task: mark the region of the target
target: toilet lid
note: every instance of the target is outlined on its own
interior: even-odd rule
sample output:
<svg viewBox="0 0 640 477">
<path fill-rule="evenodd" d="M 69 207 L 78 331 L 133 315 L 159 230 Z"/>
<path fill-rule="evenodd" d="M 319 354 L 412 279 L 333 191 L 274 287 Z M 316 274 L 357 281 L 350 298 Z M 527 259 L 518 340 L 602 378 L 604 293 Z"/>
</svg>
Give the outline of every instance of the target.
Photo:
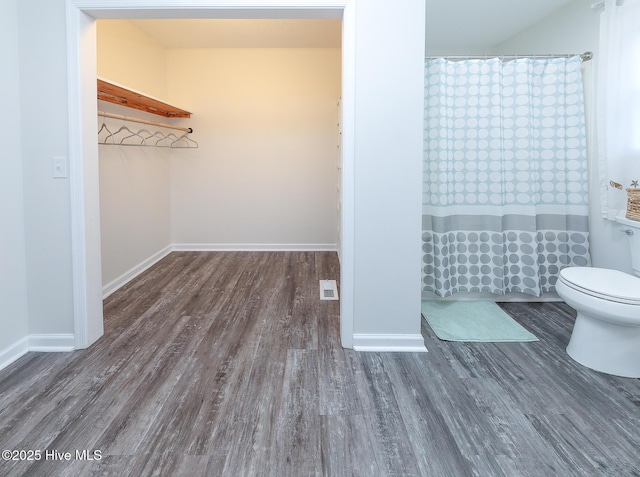
<svg viewBox="0 0 640 477">
<path fill-rule="evenodd" d="M 629 304 L 640 305 L 640 278 L 615 270 L 599 268 L 585 267 L 572 267 L 561 270 L 559 279 L 567 285 L 591 295 L 612 301 Z"/>
</svg>

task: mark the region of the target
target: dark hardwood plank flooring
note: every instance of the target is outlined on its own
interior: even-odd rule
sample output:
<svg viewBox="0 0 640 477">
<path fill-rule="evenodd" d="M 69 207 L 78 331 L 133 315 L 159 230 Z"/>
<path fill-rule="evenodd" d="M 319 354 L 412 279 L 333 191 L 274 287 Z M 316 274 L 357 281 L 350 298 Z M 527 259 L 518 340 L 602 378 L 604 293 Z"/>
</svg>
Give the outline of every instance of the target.
<svg viewBox="0 0 640 477">
<path fill-rule="evenodd" d="M 317 476 L 508 476 L 640 476 L 640 380 L 604 375 L 578 365 L 564 353 L 576 313 L 559 303 L 501 304 L 506 311 L 541 340 L 534 343 L 453 343 L 438 340 L 423 319 L 422 328 L 428 354 L 358 353 L 340 348 L 339 303 L 318 300 L 318 279 L 339 279 L 339 266 L 335 253 L 291 252 L 174 252 L 105 300 L 105 335 L 89 349 L 67 353 L 29 353 L 0 372 L 0 449 L 43 450 L 41 461 L 0 461 L 1 476 Z M 75 450 L 101 450 L 101 460 L 75 460 Z M 46 459 L 44 450 L 73 453 L 70 461 Z"/>
</svg>

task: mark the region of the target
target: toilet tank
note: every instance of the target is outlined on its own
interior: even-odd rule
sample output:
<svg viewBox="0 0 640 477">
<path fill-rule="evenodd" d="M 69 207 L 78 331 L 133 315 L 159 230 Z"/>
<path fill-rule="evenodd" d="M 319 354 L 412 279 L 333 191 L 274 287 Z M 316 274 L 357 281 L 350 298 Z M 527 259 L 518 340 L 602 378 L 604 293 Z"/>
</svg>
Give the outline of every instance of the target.
<svg viewBox="0 0 640 477">
<path fill-rule="evenodd" d="M 624 226 L 620 229 L 627 233 L 631 249 L 631 256 L 633 272 L 640 277 L 640 222 L 638 221 L 628 219 L 622 216 L 617 216 L 616 221 Z"/>
</svg>

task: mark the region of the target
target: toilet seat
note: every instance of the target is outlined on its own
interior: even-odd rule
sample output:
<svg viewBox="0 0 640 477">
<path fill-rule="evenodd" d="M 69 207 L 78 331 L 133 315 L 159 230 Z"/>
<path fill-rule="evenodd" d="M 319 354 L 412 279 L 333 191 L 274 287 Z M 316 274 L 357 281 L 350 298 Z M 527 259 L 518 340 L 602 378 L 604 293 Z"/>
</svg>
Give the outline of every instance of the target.
<svg viewBox="0 0 640 477">
<path fill-rule="evenodd" d="M 640 278 L 615 270 L 591 267 L 571 267 L 561 270 L 559 280 L 569 287 L 596 298 L 623 304 L 640 306 Z"/>
</svg>

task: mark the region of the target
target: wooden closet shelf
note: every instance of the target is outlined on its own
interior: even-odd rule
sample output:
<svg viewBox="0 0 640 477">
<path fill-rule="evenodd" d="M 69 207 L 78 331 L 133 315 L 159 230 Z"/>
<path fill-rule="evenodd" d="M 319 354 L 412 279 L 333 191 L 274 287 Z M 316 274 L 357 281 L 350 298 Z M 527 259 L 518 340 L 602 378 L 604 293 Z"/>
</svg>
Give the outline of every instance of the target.
<svg viewBox="0 0 640 477">
<path fill-rule="evenodd" d="M 190 118 L 192 113 L 170 105 L 158 100 L 119 85 L 111 83 L 101 79 L 97 79 L 98 89 L 98 99 L 112 103 L 118 104 L 168 118 Z"/>
</svg>

